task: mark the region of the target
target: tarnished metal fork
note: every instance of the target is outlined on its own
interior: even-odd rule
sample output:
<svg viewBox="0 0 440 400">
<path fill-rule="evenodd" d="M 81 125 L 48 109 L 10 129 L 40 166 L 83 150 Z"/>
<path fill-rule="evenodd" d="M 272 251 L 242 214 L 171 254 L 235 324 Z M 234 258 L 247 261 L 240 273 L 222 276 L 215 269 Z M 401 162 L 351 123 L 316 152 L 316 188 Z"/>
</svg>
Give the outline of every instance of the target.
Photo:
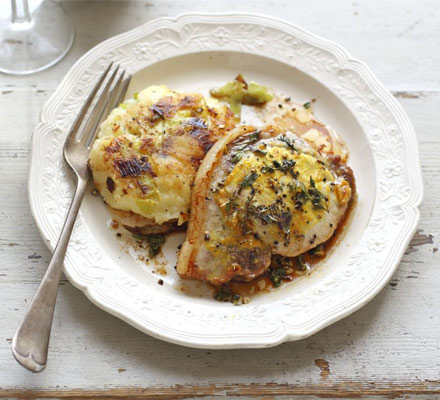
<svg viewBox="0 0 440 400">
<path fill-rule="evenodd" d="M 120 70 L 119 66 L 115 66 L 111 63 L 101 76 L 85 102 L 66 139 L 64 147 L 64 159 L 74 173 L 76 180 L 76 187 L 72 202 L 50 263 L 43 279 L 31 303 L 27 312 L 12 341 L 12 351 L 17 361 L 23 366 L 33 372 L 40 372 L 45 368 L 47 361 L 48 348 L 55 304 L 63 263 L 71 234 L 88 182 L 91 176 L 87 165 L 91 147 L 100 123 L 110 110 L 122 102 L 127 90 L 131 77 L 125 77 L 125 71 Z"/>
</svg>

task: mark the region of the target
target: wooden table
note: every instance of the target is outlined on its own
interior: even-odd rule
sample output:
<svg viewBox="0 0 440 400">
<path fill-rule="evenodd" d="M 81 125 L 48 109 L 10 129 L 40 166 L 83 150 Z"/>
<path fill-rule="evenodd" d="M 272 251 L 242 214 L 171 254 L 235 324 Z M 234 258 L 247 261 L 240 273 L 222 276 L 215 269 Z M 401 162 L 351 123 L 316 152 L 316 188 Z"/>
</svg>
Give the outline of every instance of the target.
<svg viewBox="0 0 440 400">
<path fill-rule="evenodd" d="M 211 398 L 217 395 L 245 398 L 274 399 L 333 397 L 393 398 L 406 393 L 406 398 L 440 399 L 440 268 L 439 263 L 440 193 L 440 9 L 438 1 L 428 0 L 415 2 L 372 0 L 366 2 L 348 1 L 274 1 L 150 0 L 146 1 L 65 1 L 64 5 L 75 23 L 77 34 L 73 49 L 63 61 L 48 71 L 26 77 L 0 76 L 0 214 L 0 295 L 2 314 L 0 329 L 0 397 L 37 398 L 61 397 L 78 399 L 120 397 L 156 399 Z M 181 12 L 199 10 L 216 12 L 234 10 L 254 12 L 278 16 L 343 45 L 355 56 L 365 61 L 404 107 L 414 125 L 419 140 L 425 188 L 420 225 L 394 277 L 375 299 L 359 311 L 305 340 L 288 343 L 270 349 L 213 351 L 184 348 L 151 338 L 97 308 L 66 280 L 62 280 L 55 314 L 48 367 L 43 373 L 34 375 L 18 365 L 10 354 L 11 339 L 45 271 L 50 255 L 35 226 L 28 206 L 27 185 L 31 135 L 42 107 L 73 63 L 86 51 L 103 40 L 159 16 L 171 16 Z"/>
</svg>

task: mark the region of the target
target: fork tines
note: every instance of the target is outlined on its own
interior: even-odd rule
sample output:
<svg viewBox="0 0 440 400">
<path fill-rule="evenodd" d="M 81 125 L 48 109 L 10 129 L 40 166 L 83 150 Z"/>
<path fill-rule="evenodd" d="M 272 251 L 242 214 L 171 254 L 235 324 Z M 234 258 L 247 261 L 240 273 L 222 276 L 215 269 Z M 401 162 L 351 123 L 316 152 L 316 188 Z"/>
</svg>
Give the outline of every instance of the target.
<svg viewBox="0 0 440 400">
<path fill-rule="evenodd" d="M 114 108 L 120 104 L 123 100 L 129 85 L 131 78 L 130 74 L 126 77 L 126 71 L 113 63 L 111 63 L 101 75 L 86 100 L 74 122 L 65 142 L 65 150 L 71 144 L 76 143 L 80 143 L 88 150 L 96 135 L 98 128 L 103 120 L 109 113 Z"/>
</svg>

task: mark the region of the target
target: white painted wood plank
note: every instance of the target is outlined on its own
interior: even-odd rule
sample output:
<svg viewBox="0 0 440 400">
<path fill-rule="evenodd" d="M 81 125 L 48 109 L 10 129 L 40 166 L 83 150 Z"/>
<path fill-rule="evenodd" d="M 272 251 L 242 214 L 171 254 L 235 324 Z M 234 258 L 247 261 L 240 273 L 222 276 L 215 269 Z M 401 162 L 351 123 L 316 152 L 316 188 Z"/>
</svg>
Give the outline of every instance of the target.
<svg viewBox="0 0 440 400">
<path fill-rule="evenodd" d="M 440 57 L 439 49 L 440 31 L 440 5 L 436 0 L 410 1 L 397 0 L 360 2 L 349 0 L 339 0 L 325 5 L 319 0 L 262 1 L 246 0 L 239 2 L 232 0 L 213 1 L 209 0 L 187 1 L 160 0 L 138 1 L 131 0 L 109 1 L 95 1 L 69 0 L 63 2 L 76 26 L 76 37 L 74 46 L 66 58 L 54 68 L 29 77 L 0 77 L 1 82 L 27 87 L 31 84 L 55 87 L 73 63 L 86 51 L 103 40 L 117 34 L 135 27 L 156 17 L 171 16 L 184 12 L 220 12 L 231 11 L 254 12 L 285 19 L 312 32 L 342 45 L 353 55 L 365 61 L 372 69 L 382 82 L 394 90 L 428 90 L 439 89 Z"/>
<path fill-rule="evenodd" d="M 439 251 L 440 210 L 438 181 L 440 176 L 440 137 L 437 130 L 440 125 L 439 47 L 434 40 L 439 39 L 439 7 L 433 0 L 415 4 L 392 1 L 384 3 L 377 1 L 359 4 L 346 1 L 336 2 L 321 12 L 322 2 L 241 2 L 240 8 L 282 17 L 342 44 L 353 54 L 366 61 L 382 81 L 393 90 L 408 113 L 419 137 L 426 196 L 421 209 L 419 244 L 409 249 L 392 281 L 372 302 L 358 312 L 306 340 L 285 344 L 273 349 L 255 350 L 214 351 L 187 349 L 148 337 L 95 307 L 77 290 L 64 280 L 61 285 L 54 324 L 49 365 L 43 374 L 33 375 L 19 367 L 10 354 L 10 340 L 43 274 L 50 256 L 34 225 L 27 201 L 27 175 L 30 137 L 42 106 L 75 59 L 92 46 L 104 39 L 155 17 L 193 10 L 218 11 L 233 10 L 236 1 L 212 2 L 164 1 L 98 2 L 66 1 L 66 7 L 74 18 L 78 33 L 74 48 L 67 58 L 51 70 L 25 78 L 0 77 L 0 193 L 0 298 L 3 318 L 0 324 L 0 389 L 109 389 L 121 387 L 166 387 L 176 385 L 245 384 L 270 382 L 303 386 L 328 385 L 350 382 L 408 385 L 440 380 L 440 295 Z M 329 365 L 329 376 L 322 376 L 322 363 L 314 360 L 325 360 Z"/>
</svg>

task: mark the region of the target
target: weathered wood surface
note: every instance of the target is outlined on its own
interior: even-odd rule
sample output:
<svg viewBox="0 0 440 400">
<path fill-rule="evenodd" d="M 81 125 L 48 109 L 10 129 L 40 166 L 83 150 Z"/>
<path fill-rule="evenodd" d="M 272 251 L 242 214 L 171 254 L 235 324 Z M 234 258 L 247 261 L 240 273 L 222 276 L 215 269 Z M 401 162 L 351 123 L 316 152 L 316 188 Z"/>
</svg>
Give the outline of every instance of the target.
<svg viewBox="0 0 440 400">
<path fill-rule="evenodd" d="M 440 194 L 440 134 L 440 12 L 439 3 L 433 0 L 416 2 L 388 1 L 353 2 L 283 1 L 193 1 L 151 0 L 146 1 L 64 1 L 65 6 L 76 23 L 77 35 L 74 47 L 66 59 L 48 71 L 27 77 L 0 76 L 0 216 L 0 298 L 2 310 L 0 328 L 0 397 L 39 398 L 57 397 L 82 399 L 104 397 L 163 399 L 211 398 L 216 395 L 229 395 L 235 399 L 256 396 L 261 399 L 276 399 L 333 397 L 404 398 L 431 399 L 440 398 L 440 270 L 439 266 Z M 425 188 L 425 199 L 421 208 L 420 226 L 391 282 L 371 303 L 349 317 L 302 341 L 284 344 L 273 349 L 213 351 L 190 349 L 162 342 L 145 335 L 91 304 L 82 293 L 65 280 L 61 282 L 53 329 L 48 368 L 43 373 L 34 375 L 23 369 L 13 359 L 10 349 L 11 339 L 51 257 L 34 224 L 27 201 L 27 176 L 30 152 L 30 138 L 42 106 L 73 62 L 87 50 L 104 39 L 156 17 L 187 11 L 226 11 L 230 10 L 251 11 L 281 17 L 343 45 L 355 56 L 367 62 L 378 77 L 393 93 L 408 113 L 418 135 Z"/>
</svg>

